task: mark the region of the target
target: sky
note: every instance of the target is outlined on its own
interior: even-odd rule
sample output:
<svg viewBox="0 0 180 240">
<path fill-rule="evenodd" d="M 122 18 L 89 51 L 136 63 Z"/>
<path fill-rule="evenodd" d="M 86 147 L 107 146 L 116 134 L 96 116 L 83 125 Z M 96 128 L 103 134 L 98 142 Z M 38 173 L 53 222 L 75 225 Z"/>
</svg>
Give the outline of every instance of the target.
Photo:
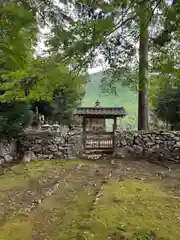
<svg viewBox="0 0 180 240">
<path fill-rule="evenodd" d="M 88 73 L 91 74 L 99 72 L 103 70 L 102 66 L 97 66 L 99 67 L 90 68 L 88 69 Z"/>
</svg>

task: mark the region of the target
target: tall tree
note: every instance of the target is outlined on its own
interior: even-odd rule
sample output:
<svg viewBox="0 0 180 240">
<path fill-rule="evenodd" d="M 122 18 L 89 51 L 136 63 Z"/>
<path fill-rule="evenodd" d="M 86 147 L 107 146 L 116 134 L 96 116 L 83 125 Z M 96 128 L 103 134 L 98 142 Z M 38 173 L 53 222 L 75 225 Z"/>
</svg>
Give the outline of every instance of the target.
<svg viewBox="0 0 180 240">
<path fill-rule="evenodd" d="M 141 130 L 147 130 L 148 128 L 148 77 L 148 43 L 149 35 L 148 31 L 149 21 L 149 5 L 148 0 L 143 0 L 145 1 L 141 1 L 139 9 L 140 28 L 139 53 L 139 92 L 138 113 L 138 129 Z"/>
<path fill-rule="evenodd" d="M 158 48 L 164 46 L 171 40 L 171 36 L 177 29 L 174 24 L 178 22 L 177 7 L 175 3 L 170 6 L 164 0 L 136 1 L 119 1 L 113 0 L 108 2 L 103 0 L 91 2 L 84 0 L 82 1 L 75 1 L 74 14 L 75 12 L 75 21 L 70 23 L 69 28 L 66 28 L 65 34 L 63 34 L 62 27 L 54 26 L 53 30 L 55 34 L 51 39 L 50 43 L 52 47 L 51 49 L 54 53 L 56 48 L 57 54 L 61 53 L 61 59 L 67 61 L 74 67 L 73 70 L 77 72 L 91 65 L 98 53 L 103 55 L 106 62 L 110 68 L 106 72 L 110 77 L 109 85 L 112 89 L 114 83 L 120 79 L 122 80 L 122 74 L 127 75 L 128 72 L 138 69 L 136 49 L 137 43 L 141 41 L 140 45 L 139 81 L 139 129 L 148 129 L 148 97 L 147 99 L 148 83 L 147 75 L 148 69 L 148 59 L 147 52 L 152 50 L 154 45 Z M 127 83 L 137 84 L 136 78 L 134 77 Z M 67 8 L 70 1 L 67 1 Z M 158 34 L 155 34 L 154 28 Z M 156 30 L 163 29 L 160 31 Z"/>
<path fill-rule="evenodd" d="M 76 93 L 76 99 L 72 101 L 73 103 L 81 99 L 79 91 L 83 89 L 85 77 L 70 73 L 67 65 L 56 60 L 58 59 L 52 55 L 50 56 L 40 57 L 34 56 L 35 51 L 34 48 L 37 42 L 38 28 L 40 23 L 42 22 L 43 14 L 48 18 L 50 13 L 46 14 L 40 6 L 38 6 L 38 1 L 18 1 L 7 1 L 1 4 L 0 11 L 0 92 L 0 113 L 1 125 L 0 132 L 2 136 L 8 136 L 17 135 L 18 132 L 23 131 L 26 126 L 30 123 L 32 114 L 30 110 L 31 101 L 39 100 L 42 99 L 51 102 L 54 100 L 54 89 L 63 89 L 65 86 Z M 64 108 L 61 112 L 62 116 L 65 111 L 69 107 L 67 102 L 64 102 Z M 47 1 L 47 7 L 49 5 L 50 1 Z M 56 11 L 53 9 L 48 8 L 48 10 Z M 46 6 L 43 5 L 44 9 Z"/>
</svg>

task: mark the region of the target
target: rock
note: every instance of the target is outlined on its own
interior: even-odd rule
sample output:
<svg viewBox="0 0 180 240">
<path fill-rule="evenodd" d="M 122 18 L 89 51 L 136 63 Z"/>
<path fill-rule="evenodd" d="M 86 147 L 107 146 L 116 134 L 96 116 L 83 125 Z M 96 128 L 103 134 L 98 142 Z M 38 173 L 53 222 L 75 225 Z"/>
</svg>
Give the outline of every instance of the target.
<svg viewBox="0 0 180 240">
<path fill-rule="evenodd" d="M 31 208 L 29 207 L 28 207 L 24 209 L 25 212 L 30 213 L 31 212 Z"/>
<path fill-rule="evenodd" d="M 53 152 L 54 158 L 59 159 L 64 159 L 63 153 L 61 152 L 55 152 L 54 154 Z"/>
<path fill-rule="evenodd" d="M 108 178 L 110 178 L 112 176 L 112 172 L 111 170 L 108 174 Z"/>
<path fill-rule="evenodd" d="M 43 159 L 49 159 L 49 155 L 48 154 L 44 154 L 43 157 Z"/>
<path fill-rule="evenodd" d="M 55 189 L 58 189 L 60 184 L 58 183 L 55 184 Z"/>
<path fill-rule="evenodd" d="M 175 143 L 174 148 L 180 148 L 180 142 L 176 142 L 176 145 Z"/>
<path fill-rule="evenodd" d="M 138 136 L 134 139 L 134 143 L 141 146 L 142 145 L 144 145 L 144 141 L 142 137 L 143 136 Z"/>
<path fill-rule="evenodd" d="M 4 157 L 6 162 L 12 162 L 13 161 L 13 157 L 9 155 L 5 155 Z"/>
<path fill-rule="evenodd" d="M 126 146 L 127 144 L 128 143 L 124 140 L 122 141 L 121 142 L 121 146 Z"/>
<path fill-rule="evenodd" d="M 52 191 L 50 190 L 46 192 L 45 195 L 47 197 L 52 195 Z"/>
<path fill-rule="evenodd" d="M 26 163 L 32 161 L 33 160 L 37 160 L 37 158 L 35 154 L 33 153 L 35 152 L 30 151 L 26 151 L 24 154 L 22 161 L 22 162 Z"/>
<path fill-rule="evenodd" d="M 96 169 L 96 175 L 98 176 L 102 175 L 101 174 L 100 170 Z"/>
<path fill-rule="evenodd" d="M 77 169 L 80 169 L 85 166 L 82 164 L 78 164 Z"/>
<path fill-rule="evenodd" d="M 134 148 L 135 153 L 140 154 L 142 153 L 143 149 L 143 148 L 144 147 L 140 146 L 135 145 Z"/>
<path fill-rule="evenodd" d="M 133 178 L 139 180 L 144 181 L 144 178 L 140 177 L 137 177 Z"/>
<path fill-rule="evenodd" d="M 41 204 L 42 200 L 40 199 L 36 200 L 34 200 L 33 203 L 37 205 L 37 204 Z"/>
<path fill-rule="evenodd" d="M 51 159 L 53 159 L 53 154 L 50 154 L 48 158 Z"/>
<path fill-rule="evenodd" d="M 115 164 L 115 160 L 111 160 L 111 164 L 114 165 Z"/>
<path fill-rule="evenodd" d="M 163 172 L 158 172 L 155 174 L 161 178 L 159 179 L 163 179 L 165 177 L 165 173 Z"/>
<path fill-rule="evenodd" d="M 4 162 L 6 161 L 5 158 L 3 156 L 0 156 L 0 164 L 6 163 Z"/>
<path fill-rule="evenodd" d="M 127 156 L 129 151 L 130 148 L 132 151 L 132 148 L 128 147 L 123 147 L 125 148 L 122 147 L 118 148 L 117 146 L 116 148 L 113 155 L 117 157 L 124 158 L 124 156 Z"/>
<path fill-rule="evenodd" d="M 35 144 L 37 145 L 33 145 L 31 149 L 32 151 L 37 152 L 42 152 L 42 146 L 39 144 Z"/>
<path fill-rule="evenodd" d="M 177 142 L 180 140 L 180 137 L 176 136 L 175 137 L 174 135 L 173 140 Z"/>
<path fill-rule="evenodd" d="M 44 160 L 44 155 L 42 154 L 37 154 L 38 161 L 39 160 Z"/>
<path fill-rule="evenodd" d="M 58 147 L 55 145 L 51 145 L 47 147 L 49 148 L 48 149 L 52 152 L 57 152 L 58 151 Z"/>
</svg>

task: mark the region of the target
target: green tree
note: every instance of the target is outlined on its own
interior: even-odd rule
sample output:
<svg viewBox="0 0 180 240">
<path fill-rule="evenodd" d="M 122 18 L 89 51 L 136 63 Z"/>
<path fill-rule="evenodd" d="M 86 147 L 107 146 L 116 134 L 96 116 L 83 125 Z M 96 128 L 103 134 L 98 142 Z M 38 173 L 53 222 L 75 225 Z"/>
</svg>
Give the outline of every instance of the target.
<svg viewBox="0 0 180 240">
<path fill-rule="evenodd" d="M 28 64 L 29 60 L 32 56 L 32 46 L 36 38 L 37 27 L 34 15 L 29 11 L 20 5 L 14 2 L 7 2 L 0 5 L 0 90 L 1 88 L 0 94 L 3 99 L 7 92 L 3 89 L 10 79 L 13 79 L 14 83 L 16 81 L 12 76 L 22 75 L 24 71 Z M 12 97 L 12 101 L 0 102 L 0 133 L 1 137 L 6 138 L 10 138 L 15 137 L 24 130 L 26 126 L 30 123 L 32 114 L 28 104 L 24 102 L 20 101 L 15 101 Z M 13 91 L 16 92 L 16 87 Z"/>
<path fill-rule="evenodd" d="M 38 25 L 41 21 L 43 16 L 41 13 L 42 9 L 38 7 L 37 1 L 8 1 L 1 5 L 0 12 L 0 65 L 1 69 L 0 73 L 1 107 L 0 115 L 1 119 L 1 135 L 4 136 L 12 136 L 11 137 L 24 130 L 24 129 L 31 120 L 30 102 L 41 99 L 45 100 L 52 101 L 53 95 L 55 89 L 61 89 L 65 86 L 75 92 L 83 86 L 85 78 L 69 72 L 67 65 L 57 61 L 57 58 L 52 56 L 40 57 L 34 57 L 34 47 L 36 46 L 38 30 Z M 39 14 L 37 18 L 35 17 Z"/>
<path fill-rule="evenodd" d="M 10 2 L 5 4 L 1 4 L 0 11 L 0 70 L 1 68 L 0 74 L 0 78 L 5 77 L 9 74 L 14 73 L 21 71 L 25 68 L 32 56 L 32 46 L 35 42 L 36 39 L 37 27 L 35 18 L 31 11 L 26 10 L 26 9 L 14 2 Z"/>
<path fill-rule="evenodd" d="M 133 78 L 133 84 L 139 84 L 139 129 L 148 129 L 148 103 L 147 94 L 148 88 L 147 73 L 148 63 L 150 63 L 147 58 L 148 50 L 157 53 L 154 49 L 164 46 L 173 39 L 173 34 L 177 31 L 179 24 L 178 11 L 180 4 L 173 2 L 172 6 L 168 6 L 165 1 L 118 1 L 114 0 L 109 2 L 101 0 L 101 1 L 85 1 L 75 1 L 76 5 L 74 7 L 75 21 L 70 21 L 68 28 L 57 25 L 59 21 L 52 27 L 54 35 L 49 42 L 51 46 L 50 51 L 54 52 L 61 53 L 60 58 L 70 63 L 75 71 L 79 72 L 81 69 L 85 69 L 93 63 L 97 52 L 102 53 L 110 68 L 106 72 L 110 77 L 109 87 L 113 87 L 113 83 L 121 79 L 122 74 L 126 75 L 127 72 L 139 69 L 139 83 Z M 140 40 L 140 63 L 138 68 L 137 64 L 138 62 L 136 52 L 136 46 Z M 68 7 L 70 1 L 66 1 Z M 155 34 L 154 28 L 158 34 Z M 162 29 L 161 32 L 157 30 Z"/>
<path fill-rule="evenodd" d="M 157 97 L 157 101 L 155 111 L 154 111 L 157 117 L 163 121 L 170 124 L 172 130 L 180 130 L 180 123 L 179 125 L 180 119 L 180 88 L 174 88 L 170 87 L 164 91 L 162 95 L 160 95 Z"/>
<path fill-rule="evenodd" d="M 5 90 L 5 93 L 1 97 L 1 101 L 21 100 L 19 101 L 38 99 L 52 99 L 53 94 L 53 90 L 64 85 L 66 81 L 71 82 L 77 81 L 77 83 L 84 81 L 83 77 L 69 71 L 68 65 L 58 60 L 57 56 L 34 57 L 35 50 L 34 49 L 37 43 L 38 29 L 39 24 L 43 24 L 43 15 L 49 22 L 52 11 L 56 12 L 56 7 L 51 7 L 50 1 L 48 1 L 44 4 L 38 5 L 43 1 L 25 1 L 21 0 L 21 1 L 8 2 L 1 5 L 0 14 L 0 31 L 1 35 L 0 42 L 0 64 L 1 68 L 0 77 L 0 88 Z M 27 86 L 29 90 L 28 95 L 24 89 Z M 43 12 L 46 7 L 47 13 Z"/>
<path fill-rule="evenodd" d="M 140 31 L 139 58 L 139 93 L 138 114 L 138 129 L 141 130 L 147 130 L 148 128 L 148 43 L 149 35 L 148 31 L 149 21 L 149 5 L 148 0 L 144 0 L 140 5 L 139 11 L 140 27 Z"/>
<path fill-rule="evenodd" d="M 30 105 L 26 104 L 28 103 L 17 101 L 12 101 L 14 102 L 5 103 L 7 102 L 1 103 L 0 104 L 0 134 L 1 138 L 15 138 L 17 137 L 19 133 L 23 132 L 25 128 L 29 125 L 32 119 L 32 112 L 30 109 Z"/>
<path fill-rule="evenodd" d="M 160 51 L 156 49 L 155 50 L 151 57 L 152 57 L 153 62 L 152 60 L 151 70 L 154 74 L 151 76 L 149 88 L 149 92 L 150 108 L 152 109 L 157 107 L 157 104 L 159 96 L 165 96 L 169 89 L 176 88 L 174 89 L 179 88 L 180 84 L 180 68 L 179 68 L 180 50 L 179 44 L 180 38 L 180 28 L 179 28 L 173 33 L 172 40 L 162 47 L 161 47 Z"/>
<path fill-rule="evenodd" d="M 84 95 L 84 87 L 82 86 L 76 87 L 75 89 L 70 86 L 69 87 L 67 83 L 66 85 L 58 89 L 54 89 L 52 101 L 47 101 L 43 100 L 35 101 L 32 102 L 32 109 L 35 113 L 36 106 L 37 107 L 40 114 L 44 115 L 44 116 L 46 120 L 50 120 L 54 122 L 58 122 L 61 124 L 70 125 L 72 121 L 73 117 L 73 114 L 77 108 L 81 103 L 81 101 Z"/>
</svg>

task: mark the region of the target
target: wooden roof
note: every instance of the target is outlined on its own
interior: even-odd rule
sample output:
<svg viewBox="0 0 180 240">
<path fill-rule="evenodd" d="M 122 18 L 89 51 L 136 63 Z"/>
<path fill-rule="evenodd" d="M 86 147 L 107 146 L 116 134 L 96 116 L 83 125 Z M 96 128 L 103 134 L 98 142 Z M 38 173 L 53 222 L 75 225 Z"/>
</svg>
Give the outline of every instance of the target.
<svg viewBox="0 0 180 240">
<path fill-rule="evenodd" d="M 96 106 L 94 107 L 81 107 L 77 109 L 76 114 L 76 115 L 83 116 L 101 116 L 103 117 L 118 116 L 116 117 L 120 116 L 122 117 L 127 115 L 127 114 L 124 108 L 122 107 L 100 107 Z"/>
</svg>

